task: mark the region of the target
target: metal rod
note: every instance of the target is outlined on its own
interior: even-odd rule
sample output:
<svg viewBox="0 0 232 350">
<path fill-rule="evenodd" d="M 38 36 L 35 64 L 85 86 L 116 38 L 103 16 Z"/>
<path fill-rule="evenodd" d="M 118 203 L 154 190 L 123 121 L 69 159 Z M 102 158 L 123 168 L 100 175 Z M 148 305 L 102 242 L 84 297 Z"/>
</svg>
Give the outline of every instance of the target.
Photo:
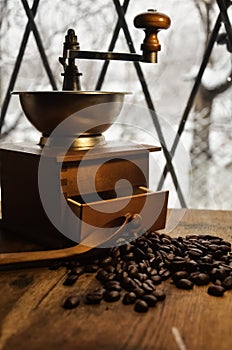
<svg viewBox="0 0 232 350">
<path fill-rule="evenodd" d="M 189 114 L 191 110 L 197 93 L 205 70 L 215 42 L 216 41 L 221 24 L 221 18 L 220 14 L 219 14 L 217 19 L 207 47 L 197 76 L 191 92 L 185 109 L 182 117 L 181 120 L 177 133 L 170 151 L 171 159 L 173 158 L 177 147 L 181 136 L 184 130 Z M 158 190 L 162 188 L 163 185 L 168 172 L 168 169 L 166 164 L 160 180 L 158 186 Z"/>
<path fill-rule="evenodd" d="M 23 37 L 15 64 L 10 80 L 3 103 L 0 118 L 0 133 L 2 128 L 11 97 L 11 92 L 14 88 L 14 87 L 18 74 L 21 64 L 24 53 L 31 29 L 30 23 L 28 20 Z M 33 16 L 35 16 L 39 3 L 40 0 L 34 0 L 31 10 Z"/>
<path fill-rule="evenodd" d="M 108 60 L 106 60 L 103 65 L 96 85 L 96 90 L 100 90 L 103 84 L 105 77 L 110 61 Z M 121 28 L 120 23 L 120 21 L 118 20 L 114 30 L 113 36 L 109 46 L 108 51 L 113 51 Z M 124 14 L 125 14 L 128 8 L 130 1 L 131 0 L 125 0 L 122 6 L 123 6 L 123 8 Z"/>
<path fill-rule="evenodd" d="M 134 65 L 141 84 L 144 95 L 154 124 L 161 144 L 163 147 L 164 154 L 167 162 L 167 167 L 171 174 L 173 181 L 175 187 L 182 207 L 186 207 L 186 203 L 180 187 L 178 181 L 174 168 L 172 164 L 171 157 L 167 148 L 165 140 L 160 126 L 150 94 L 144 75 L 139 62 L 134 62 Z M 119 17 L 120 24 L 124 32 L 130 52 L 135 54 L 135 49 L 133 43 L 126 21 L 124 15 L 123 10 L 120 4 L 119 0 L 113 0 Z"/>
<path fill-rule="evenodd" d="M 67 50 L 67 57 L 70 59 L 87 59 L 94 60 L 92 59 L 99 60 L 114 60 L 133 61 L 143 61 L 143 56 L 141 55 L 129 53 L 125 53 L 105 52 L 92 51 L 72 50 Z"/>
<path fill-rule="evenodd" d="M 46 56 L 43 46 L 42 41 L 34 20 L 33 15 L 29 7 L 27 0 L 21 0 L 30 23 L 38 48 L 39 51 L 41 56 L 44 67 L 47 73 L 48 77 L 53 89 L 56 90 L 57 90 L 56 82 L 55 81 Z"/>
<path fill-rule="evenodd" d="M 227 5 L 226 5 L 224 0 L 217 0 L 217 3 L 219 7 L 221 15 L 221 18 L 225 26 L 226 31 L 228 35 L 228 39 L 230 48 L 230 52 L 232 52 L 232 28 L 231 24 L 227 11 L 227 7 L 229 7 L 232 3 L 231 1 L 229 5 L 229 0 Z"/>
</svg>

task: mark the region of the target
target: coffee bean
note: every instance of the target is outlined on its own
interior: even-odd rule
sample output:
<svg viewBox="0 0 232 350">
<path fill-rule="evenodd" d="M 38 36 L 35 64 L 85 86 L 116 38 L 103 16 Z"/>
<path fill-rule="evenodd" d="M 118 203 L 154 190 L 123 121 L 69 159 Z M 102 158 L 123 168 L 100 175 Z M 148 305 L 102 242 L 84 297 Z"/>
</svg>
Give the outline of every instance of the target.
<svg viewBox="0 0 232 350">
<path fill-rule="evenodd" d="M 114 259 L 116 259 L 120 257 L 121 253 L 120 254 L 120 249 L 116 247 L 112 249 L 112 255 Z M 112 260 L 112 257 L 111 258 Z"/>
<path fill-rule="evenodd" d="M 145 295 L 142 297 L 142 301 L 143 300 L 147 303 L 149 307 L 151 307 L 155 306 L 158 300 L 157 299 L 154 295 L 148 294 L 149 295 Z"/>
<path fill-rule="evenodd" d="M 133 279 L 129 277 L 126 277 L 122 279 L 121 284 L 124 289 L 129 290 L 133 289 L 137 287 L 137 285 L 133 280 Z"/>
<path fill-rule="evenodd" d="M 148 254 L 153 254 L 153 249 L 149 247 L 148 249 L 147 247 L 146 256 L 148 256 Z M 149 241 L 148 239 L 147 242 Z"/>
<path fill-rule="evenodd" d="M 101 264 L 103 267 L 108 265 L 112 265 L 113 261 L 112 257 L 108 256 L 109 257 L 105 257 L 101 262 Z"/>
<path fill-rule="evenodd" d="M 141 288 L 143 283 L 139 280 L 135 278 L 134 277 L 134 281 L 139 288 Z"/>
<path fill-rule="evenodd" d="M 99 266 L 95 264 L 88 264 L 90 265 L 86 265 L 85 268 L 85 272 L 90 273 L 96 272 L 99 268 Z"/>
<path fill-rule="evenodd" d="M 218 250 L 218 245 L 214 244 L 210 244 L 208 247 L 210 251 L 214 252 Z"/>
<path fill-rule="evenodd" d="M 179 279 L 181 280 L 177 280 L 176 279 L 175 284 L 177 288 L 189 290 L 193 288 L 193 284 L 190 280 L 186 279 Z"/>
<path fill-rule="evenodd" d="M 65 301 L 63 305 L 63 308 L 68 309 L 72 309 L 78 306 L 80 302 L 80 301 L 79 297 L 75 296 L 69 296 Z"/>
<path fill-rule="evenodd" d="M 155 287 L 152 283 L 148 283 L 147 281 L 142 284 L 142 287 L 146 293 L 147 291 L 148 293 L 153 291 L 154 289 L 155 291 Z"/>
<path fill-rule="evenodd" d="M 114 302 L 119 300 L 121 296 L 119 292 L 114 290 L 112 291 L 106 291 L 105 295 L 104 296 L 104 300 L 107 302 Z"/>
<path fill-rule="evenodd" d="M 206 263 L 212 264 L 213 261 L 212 256 L 206 255 L 208 256 L 201 257 L 201 262 Z"/>
<path fill-rule="evenodd" d="M 151 276 L 150 278 L 155 286 L 156 285 L 163 283 L 162 282 L 162 278 L 158 275 L 154 276 Z"/>
<path fill-rule="evenodd" d="M 154 276 L 158 274 L 157 269 L 150 267 L 147 268 L 147 272 L 150 276 Z"/>
<path fill-rule="evenodd" d="M 108 274 L 104 269 L 100 269 L 97 274 L 96 277 L 97 279 L 101 281 L 105 281 L 108 275 Z"/>
<path fill-rule="evenodd" d="M 126 261 L 122 260 L 120 260 L 122 269 L 125 271 L 126 271 L 128 265 L 129 267 L 129 265 L 133 263 L 128 262 L 128 264 Z"/>
<path fill-rule="evenodd" d="M 188 261 L 190 262 L 187 262 L 185 266 L 183 267 L 185 267 L 187 271 L 192 272 L 197 271 L 199 267 L 199 265 L 196 261 L 192 260 Z"/>
<path fill-rule="evenodd" d="M 142 282 L 146 280 L 147 276 L 148 275 L 140 273 L 138 274 L 137 274 L 136 278 L 140 280 Z"/>
<path fill-rule="evenodd" d="M 114 273 L 115 272 L 115 268 L 111 265 L 106 265 L 104 268 L 106 272 L 110 273 Z"/>
<path fill-rule="evenodd" d="M 210 286 L 207 291 L 209 295 L 216 296 L 218 296 L 219 297 L 224 295 L 225 290 L 222 286 L 214 285 L 212 286 Z"/>
<path fill-rule="evenodd" d="M 151 259 L 149 262 L 151 267 L 156 268 L 157 268 L 162 261 L 162 257 L 158 255 L 157 254 L 156 258 Z"/>
<path fill-rule="evenodd" d="M 143 313 L 148 311 L 148 305 L 144 300 L 138 299 L 135 304 L 134 309 L 136 312 Z"/>
<path fill-rule="evenodd" d="M 188 249 L 188 253 L 191 258 L 201 257 L 203 254 L 202 250 L 194 248 L 193 248 L 189 250 Z"/>
<path fill-rule="evenodd" d="M 124 256 L 124 258 L 127 262 L 128 261 L 132 260 L 134 257 L 134 253 L 132 252 L 130 252 L 128 253 Z"/>
<path fill-rule="evenodd" d="M 167 239 L 170 240 L 170 236 L 164 233 L 163 233 L 159 235 L 159 239 L 163 241 L 163 239 Z"/>
<path fill-rule="evenodd" d="M 145 252 L 141 249 L 140 248 L 136 248 L 134 252 L 136 259 L 144 259 L 146 256 Z"/>
<path fill-rule="evenodd" d="M 163 281 L 164 280 L 165 280 L 169 278 L 171 274 L 171 273 L 168 269 L 164 268 L 162 268 L 159 272 L 159 274 Z"/>
<path fill-rule="evenodd" d="M 164 236 L 163 238 L 161 238 L 163 244 L 167 246 L 169 246 L 171 243 L 171 241 L 169 237 L 165 238 Z"/>
<path fill-rule="evenodd" d="M 166 258 L 169 262 L 171 262 L 175 259 L 175 255 L 172 253 L 171 253 L 167 255 Z"/>
<path fill-rule="evenodd" d="M 146 272 L 147 268 L 147 266 L 145 262 L 141 262 L 139 263 L 139 267 L 141 271 L 142 272 Z"/>
<path fill-rule="evenodd" d="M 133 289 L 133 291 L 136 295 L 137 297 L 141 297 L 146 294 L 145 293 L 144 289 L 137 287 Z"/>
<path fill-rule="evenodd" d="M 83 274 L 85 270 L 84 266 L 77 266 L 79 267 L 74 267 L 71 271 L 72 274 L 76 274 L 80 276 L 81 275 Z"/>
<path fill-rule="evenodd" d="M 76 274 L 72 274 L 68 275 L 68 276 L 63 283 L 63 285 L 68 286 L 70 286 L 74 284 L 77 280 L 79 276 Z"/>
<path fill-rule="evenodd" d="M 166 245 L 164 245 L 162 244 L 160 251 L 161 249 L 164 253 L 170 253 L 171 250 L 170 246 Z M 166 254 L 164 255 L 168 256 Z"/>
<path fill-rule="evenodd" d="M 220 242 L 224 239 L 215 236 L 209 235 L 205 235 L 204 238 L 211 241 L 209 242 L 212 244 L 220 244 Z"/>
<path fill-rule="evenodd" d="M 222 285 L 222 281 L 218 279 L 214 281 L 213 280 L 214 285 L 218 285 L 221 286 Z"/>
<path fill-rule="evenodd" d="M 189 277 L 189 273 L 186 271 L 176 271 L 178 272 L 174 273 L 173 277 L 172 275 L 173 280 L 185 279 Z"/>
<path fill-rule="evenodd" d="M 114 290 L 120 292 L 122 288 L 121 287 L 119 282 L 117 281 L 110 281 L 106 283 L 105 282 L 104 286 L 108 291 L 112 291 Z"/>
<path fill-rule="evenodd" d="M 128 292 L 130 293 L 126 293 L 124 296 L 122 301 L 124 305 L 127 305 L 135 303 L 135 302 L 137 298 L 136 294 L 133 292 Z"/>
<path fill-rule="evenodd" d="M 185 238 L 188 239 L 198 239 L 198 235 L 193 235 L 189 234 L 191 235 L 186 235 Z"/>
<path fill-rule="evenodd" d="M 208 274 L 200 273 L 196 273 L 195 275 L 193 274 L 191 275 L 191 279 L 193 283 L 199 286 L 201 286 L 209 284 L 210 280 L 210 278 Z"/>
<path fill-rule="evenodd" d="M 107 273 L 107 274 L 104 281 L 111 281 L 116 279 L 116 274 L 112 273 Z"/>
<path fill-rule="evenodd" d="M 122 281 L 123 277 L 123 272 L 121 269 L 120 271 L 116 273 L 116 278 L 115 279 L 119 281 Z"/>
<path fill-rule="evenodd" d="M 138 269 L 137 266 L 133 265 L 129 265 L 127 271 L 128 269 L 128 272 L 131 276 L 136 277 L 137 273 L 138 273 Z"/>
<path fill-rule="evenodd" d="M 216 266 L 214 265 L 216 264 L 212 263 L 201 262 L 199 265 L 199 269 L 201 272 L 205 272 L 208 273 Z"/>
<path fill-rule="evenodd" d="M 122 268 L 122 262 L 118 262 L 115 267 L 116 272 L 120 271 Z"/>
<path fill-rule="evenodd" d="M 121 254 L 125 255 L 127 253 L 131 251 L 133 247 L 134 246 L 129 243 L 126 244 L 120 247 Z"/>
<path fill-rule="evenodd" d="M 232 289 L 232 276 L 229 276 L 225 278 L 222 283 L 222 287 L 223 287 L 228 290 L 231 289 Z"/>
<path fill-rule="evenodd" d="M 136 261 L 134 260 L 130 260 L 126 262 L 126 266 L 125 269 L 128 273 L 129 274 L 131 270 L 132 270 L 136 269 L 138 273 L 139 268 L 138 270 L 138 265 Z M 136 271 L 133 272 L 136 273 Z"/>
<path fill-rule="evenodd" d="M 74 260 L 68 260 L 63 262 L 63 266 L 67 267 L 66 268 L 71 270 L 73 268 L 77 266 L 77 262 Z"/>
<path fill-rule="evenodd" d="M 221 266 L 220 267 L 224 268 L 224 270 L 228 273 L 232 271 L 232 270 L 230 266 L 223 263 L 219 265 Z"/>
<path fill-rule="evenodd" d="M 203 252 L 201 253 L 206 253 L 208 249 L 208 248 L 203 245 L 197 241 L 195 239 L 194 243 L 194 247 L 195 247 L 201 250 Z"/>
<path fill-rule="evenodd" d="M 224 268 L 213 268 L 211 272 L 210 273 L 210 277 L 211 275 L 212 279 L 218 279 L 222 280 L 226 278 L 227 276 L 227 274 Z"/>
<path fill-rule="evenodd" d="M 229 258 L 226 252 L 225 254 L 224 252 L 223 256 L 222 254 L 220 258 L 221 262 L 228 263 L 229 262 Z"/>
<path fill-rule="evenodd" d="M 105 291 L 104 289 L 100 289 L 93 291 L 86 294 L 85 301 L 85 303 L 90 304 L 99 304 L 103 298 Z"/>
<path fill-rule="evenodd" d="M 221 241 L 221 245 L 225 245 L 229 247 L 230 249 L 228 252 L 232 251 L 231 250 L 232 244 L 230 242 L 226 241 L 222 240 L 224 241 Z"/>
<path fill-rule="evenodd" d="M 156 290 L 152 292 L 152 295 L 155 296 L 158 301 L 162 301 L 165 300 L 166 296 L 166 294 L 164 293 L 165 292 L 159 289 Z"/>
<path fill-rule="evenodd" d="M 180 270 L 184 270 L 182 269 L 186 268 L 186 264 L 184 260 L 183 259 L 178 261 L 176 258 L 175 259 L 169 267 L 169 269 L 171 272 L 175 272 Z"/>
<path fill-rule="evenodd" d="M 183 245 L 178 243 L 177 240 L 174 244 L 173 250 L 173 254 L 174 252 L 176 256 L 182 256 L 182 252 L 184 249 Z"/>
</svg>

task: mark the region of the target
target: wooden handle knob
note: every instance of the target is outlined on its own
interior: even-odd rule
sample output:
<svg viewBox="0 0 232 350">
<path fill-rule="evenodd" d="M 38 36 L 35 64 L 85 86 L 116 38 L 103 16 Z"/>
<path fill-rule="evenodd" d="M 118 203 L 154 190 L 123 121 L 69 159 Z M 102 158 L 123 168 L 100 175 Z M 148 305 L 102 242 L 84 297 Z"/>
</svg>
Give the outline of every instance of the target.
<svg viewBox="0 0 232 350">
<path fill-rule="evenodd" d="M 157 62 L 157 52 L 161 50 L 161 46 L 158 39 L 158 32 L 163 29 L 166 29 L 170 27 L 171 21 L 169 17 L 165 14 L 158 12 L 155 10 L 148 10 L 148 12 L 137 15 L 134 20 L 134 24 L 136 28 L 144 29 L 145 33 L 145 38 L 143 43 L 141 46 L 141 50 L 143 51 L 144 61 L 147 62 Z"/>
</svg>

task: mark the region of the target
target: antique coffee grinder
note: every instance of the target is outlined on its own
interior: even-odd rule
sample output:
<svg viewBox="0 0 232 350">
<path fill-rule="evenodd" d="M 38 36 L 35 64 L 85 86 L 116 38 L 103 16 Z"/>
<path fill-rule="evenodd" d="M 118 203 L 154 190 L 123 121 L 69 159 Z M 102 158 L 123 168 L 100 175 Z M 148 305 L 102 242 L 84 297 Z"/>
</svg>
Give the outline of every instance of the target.
<svg viewBox="0 0 232 350">
<path fill-rule="evenodd" d="M 63 91 L 36 91 L 18 92 L 22 108 L 27 118 L 42 135 L 38 144 L 3 144 L 0 149 L 1 165 L 2 211 L 2 227 L 28 239 L 53 249 L 65 248 L 75 245 L 88 237 L 94 228 L 113 227 L 118 217 L 120 223 L 115 224 L 116 233 L 129 221 L 135 221 L 138 230 L 150 229 L 157 230 L 165 227 L 168 196 L 168 191 L 153 192 L 148 189 L 149 177 L 149 152 L 160 151 L 160 147 L 123 142 L 106 142 L 102 133 L 110 127 L 120 113 L 126 93 L 120 92 L 90 91 L 81 91 L 80 74 L 75 63 L 77 59 L 115 60 L 136 61 L 155 63 L 157 59 L 157 54 L 161 47 L 157 37 L 159 30 L 168 28 L 171 20 L 166 15 L 153 10 L 148 11 L 135 17 L 134 25 L 145 30 L 145 38 L 141 47 L 143 55 L 124 53 L 81 51 L 74 30 L 69 28 L 64 42 L 63 55 L 59 60 L 64 69 Z"/>
</svg>

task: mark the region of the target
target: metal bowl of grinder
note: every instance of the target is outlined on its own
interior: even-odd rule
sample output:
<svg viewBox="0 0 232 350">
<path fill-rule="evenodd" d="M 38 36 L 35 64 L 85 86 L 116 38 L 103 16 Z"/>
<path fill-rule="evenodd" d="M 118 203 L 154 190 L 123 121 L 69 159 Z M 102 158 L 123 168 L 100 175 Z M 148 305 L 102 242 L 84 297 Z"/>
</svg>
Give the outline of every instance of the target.
<svg viewBox="0 0 232 350">
<path fill-rule="evenodd" d="M 24 92 L 14 92 L 11 94 L 18 94 L 20 98 L 20 102 L 23 110 L 27 118 L 36 129 L 41 132 L 43 136 L 40 141 L 41 145 L 45 144 L 49 136 L 60 123 L 69 118 L 68 122 L 63 124 L 62 135 L 55 140 L 49 139 L 51 145 L 59 145 L 60 140 L 71 138 L 76 139 L 73 143 L 72 147 L 77 148 L 86 147 L 90 147 L 96 144 L 104 143 L 104 138 L 101 134 L 105 131 L 112 125 L 121 111 L 123 105 L 124 97 L 129 92 L 82 91 L 26 91 Z"/>
</svg>

